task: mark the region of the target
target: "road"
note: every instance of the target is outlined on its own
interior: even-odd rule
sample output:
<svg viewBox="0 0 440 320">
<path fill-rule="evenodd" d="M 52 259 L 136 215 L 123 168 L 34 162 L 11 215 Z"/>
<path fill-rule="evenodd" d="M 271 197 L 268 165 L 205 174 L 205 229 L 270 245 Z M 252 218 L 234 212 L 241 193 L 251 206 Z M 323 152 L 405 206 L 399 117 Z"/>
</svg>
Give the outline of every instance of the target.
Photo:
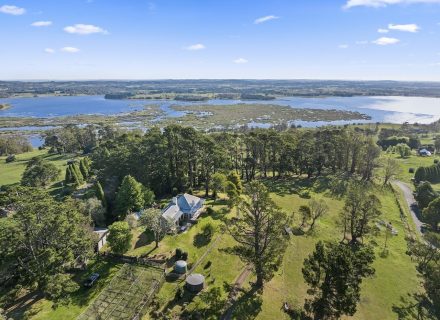
<svg viewBox="0 0 440 320">
<path fill-rule="evenodd" d="M 416 227 L 417 231 L 421 234 L 422 232 L 422 228 L 423 222 L 420 221 L 418 217 L 419 215 L 419 210 L 417 204 L 417 203 L 414 197 L 413 192 L 409 186 L 405 183 L 401 181 L 396 180 L 395 183 L 402 191 L 410 212 L 412 218 Z"/>
</svg>

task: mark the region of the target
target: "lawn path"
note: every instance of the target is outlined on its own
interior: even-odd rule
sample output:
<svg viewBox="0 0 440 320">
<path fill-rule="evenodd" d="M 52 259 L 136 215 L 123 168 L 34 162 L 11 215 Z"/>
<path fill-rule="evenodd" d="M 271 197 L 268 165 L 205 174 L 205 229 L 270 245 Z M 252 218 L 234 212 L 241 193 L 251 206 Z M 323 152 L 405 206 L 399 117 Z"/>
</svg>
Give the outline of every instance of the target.
<svg viewBox="0 0 440 320">
<path fill-rule="evenodd" d="M 402 191 L 409 210 L 417 230 L 419 234 L 422 234 L 422 230 L 423 222 L 420 221 L 418 217 L 419 213 L 419 211 L 416 200 L 415 199 L 412 191 L 410 187 L 402 181 L 396 180 L 395 183 Z"/>
<path fill-rule="evenodd" d="M 234 285 L 229 294 L 228 299 L 228 304 L 230 305 L 223 315 L 221 319 L 224 320 L 229 320 L 233 317 L 232 316 L 234 309 L 234 304 L 235 300 L 237 297 L 238 292 L 241 288 L 244 282 L 248 277 L 253 269 L 248 265 L 247 264 L 238 277 Z"/>
</svg>

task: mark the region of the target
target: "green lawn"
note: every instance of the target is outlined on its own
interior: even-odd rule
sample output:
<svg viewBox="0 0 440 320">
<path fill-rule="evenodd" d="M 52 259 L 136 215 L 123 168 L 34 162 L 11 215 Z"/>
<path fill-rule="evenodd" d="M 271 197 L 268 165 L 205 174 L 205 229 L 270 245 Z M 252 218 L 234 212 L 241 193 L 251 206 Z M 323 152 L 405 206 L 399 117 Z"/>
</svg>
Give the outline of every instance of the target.
<svg viewBox="0 0 440 320">
<path fill-rule="evenodd" d="M 389 253 L 388 257 L 382 258 L 378 255 L 382 250 L 384 242 L 384 234 L 380 234 L 374 239 L 377 243 L 376 252 L 377 257 L 374 265 L 376 272 L 374 277 L 364 281 L 362 291 L 362 299 L 357 312 L 353 319 L 396 319 L 396 315 L 392 311 L 393 304 L 397 304 L 401 296 L 418 289 L 418 281 L 414 264 L 406 254 L 407 245 L 405 239 L 405 233 L 403 224 L 400 219 L 399 212 L 392 192 L 387 189 L 378 188 L 376 194 L 381 196 L 383 219 L 392 223 L 399 232 L 398 236 L 391 238 L 388 243 Z M 282 303 L 286 301 L 294 305 L 303 305 L 307 287 L 303 280 L 301 270 L 304 259 L 313 251 L 315 243 L 319 240 L 340 240 L 342 234 L 336 223 L 339 213 L 343 206 L 342 201 L 329 198 L 322 194 L 312 193 L 312 197 L 316 198 L 323 197 L 331 209 L 329 214 L 319 222 L 318 228 L 313 236 L 294 236 L 290 241 L 282 266 L 277 274 L 266 286 L 263 296 L 262 311 L 258 314 L 258 319 L 290 319 L 281 309 Z M 308 201 L 296 195 L 289 194 L 280 195 L 273 194 L 275 201 L 287 212 L 296 211 L 299 206 Z"/>
<path fill-rule="evenodd" d="M 272 280 L 267 283 L 262 296 L 256 295 L 240 299 L 235 310 L 233 319 L 290 319 L 280 308 L 286 301 L 293 305 L 303 306 L 307 288 L 303 280 L 301 269 L 305 258 L 313 251 L 315 243 L 319 240 L 340 240 L 342 233 L 337 225 L 338 215 L 343 207 L 343 201 L 329 197 L 325 188 L 315 188 L 312 182 L 295 178 L 290 180 L 267 180 L 267 184 L 273 192 L 272 196 L 276 203 L 288 214 L 298 211 L 299 206 L 308 203 L 308 199 L 301 198 L 298 194 L 302 190 L 310 190 L 312 198 L 323 198 L 330 208 L 329 214 L 318 223 L 317 229 L 313 235 L 293 236 L 290 241 L 282 264 Z M 392 223 L 399 232 L 398 236 L 390 238 L 388 242 L 389 255 L 384 258 L 380 257 L 384 243 L 384 231 L 372 239 L 377 243 L 376 250 L 377 257 L 374 266 L 376 270 L 375 276 L 364 281 L 362 289 L 362 299 L 356 314 L 352 319 L 397 319 L 392 310 L 393 305 L 398 304 L 401 296 L 418 289 L 419 285 L 414 264 L 406 254 L 407 247 L 404 225 L 401 220 L 395 197 L 391 190 L 377 187 L 376 194 L 380 196 L 382 203 L 383 219 Z M 208 290 L 214 286 L 224 287 L 224 282 L 231 287 L 243 269 L 244 264 L 235 256 L 228 253 L 227 248 L 234 246 L 234 240 L 226 233 L 221 233 L 221 240 L 194 271 L 204 274 L 207 278 Z M 213 206 L 217 213 L 212 217 L 206 216 L 200 219 L 198 224 L 185 233 L 174 236 L 167 236 L 152 254 L 161 253 L 172 255 L 177 246 L 189 252 L 189 264 L 193 263 L 202 255 L 209 245 L 197 247 L 194 242 L 203 224 L 209 222 L 219 226 L 223 216 L 227 212 L 226 207 L 219 204 Z M 173 314 L 180 314 L 184 308 L 190 310 L 204 306 L 199 297 L 186 297 L 178 303 L 172 302 L 177 287 L 184 284 L 179 281 L 170 281 L 165 283 L 158 295 L 158 303 L 161 309 L 171 309 Z M 148 237 L 138 229 L 130 254 L 144 254 L 153 248 L 153 243 L 135 248 L 136 244 L 147 243 Z M 252 274 L 244 284 L 244 291 L 250 291 L 249 281 L 255 280 Z M 212 263 L 211 267 L 204 269 L 207 261 Z M 223 298 L 227 297 L 227 290 L 222 289 Z M 297 213 L 294 219 L 298 223 Z M 234 211 L 226 215 L 234 215 Z"/>
<path fill-rule="evenodd" d="M 12 184 L 19 183 L 28 161 L 32 158 L 37 156 L 41 156 L 45 159 L 53 163 L 62 170 L 59 177 L 60 182 L 64 177 L 65 169 L 67 160 L 72 158 L 75 155 L 67 154 L 62 155 L 56 154 L 50 154 L 45 150 L 40 150 L 36 149 L 33 151 L 17 155 L 16 157 L 16 161 L 9 163 L 5 162 L 6 157 L 4 156 L 0 157 L 0 185 L 8 185 Z"/>
</svg>

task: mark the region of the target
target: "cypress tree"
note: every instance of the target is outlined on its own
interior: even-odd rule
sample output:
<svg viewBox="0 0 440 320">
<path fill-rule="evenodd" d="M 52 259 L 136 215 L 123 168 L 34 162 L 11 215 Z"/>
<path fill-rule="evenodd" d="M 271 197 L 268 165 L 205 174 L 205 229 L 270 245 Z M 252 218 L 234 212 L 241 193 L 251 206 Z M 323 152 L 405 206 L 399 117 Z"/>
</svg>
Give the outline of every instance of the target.
<svg viewBox="0 0 440 320">
<path fill-rule="evenodd" d="M 73 182 L 73 176 L 72 172 L 71 167 L 69 164 L 66 168 L 65 180 L 65 184 L 69 184 Z"/>
<path fill-rule="evenodd" d="M 89 175 L 88 170 L 85 158 L 84 158 L 82 159 L 81 159 L 79 164 L 79 168 L 82 174 L 85 180 Z"/>
<path fill-rule="evenodd" d="M 101 185 L 99 181 L 97 181 L 95 185 L 96 195 L 96 196 L 101 202 L 103 207 L 107 208 L 107 203 L 106 201 L 105 194 Z"/>
<path fill-rule="evenodd" d="M 425 174 L 425 168 L 423 167 L 419 167 L 416 171 L 414 177 L 414 178 L 417 182 L 422 181 L 424 181 L 426 179 Z"/>
<path fill-rule="evenodd" d="M 77 163 L 74 163 L 72 166 L 73 171 L 74 171 L 76 176 L 79 183 L 79 185 L 83 183 L 84 182 L 84 178 L 81 172 Z"/>
</svg>

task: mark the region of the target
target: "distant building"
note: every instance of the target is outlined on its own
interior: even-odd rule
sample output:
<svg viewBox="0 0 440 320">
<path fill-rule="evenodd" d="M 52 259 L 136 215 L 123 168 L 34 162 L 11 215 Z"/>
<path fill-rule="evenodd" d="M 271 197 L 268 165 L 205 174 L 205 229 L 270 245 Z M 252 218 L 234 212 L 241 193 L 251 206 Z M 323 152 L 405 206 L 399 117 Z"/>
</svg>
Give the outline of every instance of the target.
<svg viewBox="0 0 440 320">
<path fill-rule="evenodd" d="M 95 227 L 93 231 L 98 237 L 98 240 L 96 244 L 96 250 L 99 252 L 101 249 L 106 243 L 108 234 L 109 234 L 109 230 L 106 228 L 97 228 Z"/>
<path fill-rule="evenodd" d="M 183 221 L 195 220 L 200 214 L 203 208 L 204 200 L 198 197 L 191 195 L 185 193 L 172 198 L 169 204 L 163 209 L 162 213 L 162 217 L 168 221 L 178 226 Z"/>
<path fill-rule="evenodd" d="M 420 149 L 418 152 L 420 156 L 431 156 L 432 154 L 429 150 L 425 149 Z"/>
</svg>

